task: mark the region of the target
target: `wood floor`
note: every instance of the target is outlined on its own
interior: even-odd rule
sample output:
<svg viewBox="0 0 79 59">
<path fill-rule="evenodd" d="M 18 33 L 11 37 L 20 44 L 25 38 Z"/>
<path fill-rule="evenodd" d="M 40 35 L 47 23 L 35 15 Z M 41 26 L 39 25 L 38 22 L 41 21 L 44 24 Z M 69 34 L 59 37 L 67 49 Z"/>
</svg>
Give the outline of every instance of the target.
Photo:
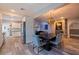
<svg viewBox="0 0 79 59">
<path fill-rule="evenodd" d="M 0 54 L 2 55 L 6 54 L 7 55 L 11 55 L 9 54 L 13 55 L 24 54 L 26 54 L 26 49 L 27 49 L 25 45 L 24 45 L 22 40 L 20 39 L 22 38 L 10 38 L 6 40 L 4 45 L 3 46 L 0 50 Z"/>
<path fill-rule="evenodd" d="M 0 49 L 0 53 L 1 55 L 34 55 L 35 53 L 32 53 L 30 49 L 32 49 L 32 47 L 31 48 L 26 47 L 26 45 L 23 44 L 23 40 L 20 37 L 19 38 L 10 38 L 5 41 L 5 43 L 2 48 Z M 63 38 L 63 43 L 62 43 L 63 45 L 62 45 L 62 50 L 72 55 L 79 55 L 79 39 L 78 38 L 76 39 L 76 38 L 74 38 L 72 39 L 72 38 Z M 47 56 L 48 54 L 50 55 L 51 53 L 52 55 L 58 54 L 59 55 L 59 54 L 62 55 L 61 54 L 57 52 L 57 50 L 54 49 L 52 49 L 52 51 L 49 52 L 47 52 L 48 54 L 45 53 L 45 51 L 42 52 L 40 55 L 46 54 Z M 61 50 L 61 49 L 60 49 Z M 62 52 L 62 51 L 61 51 Z"/>
<path fill-rule="evenodd" d="M 79 38 L 63 38 L 63 50 L 68 53 L 72 55 L 79 55 Z"/>
</svg>

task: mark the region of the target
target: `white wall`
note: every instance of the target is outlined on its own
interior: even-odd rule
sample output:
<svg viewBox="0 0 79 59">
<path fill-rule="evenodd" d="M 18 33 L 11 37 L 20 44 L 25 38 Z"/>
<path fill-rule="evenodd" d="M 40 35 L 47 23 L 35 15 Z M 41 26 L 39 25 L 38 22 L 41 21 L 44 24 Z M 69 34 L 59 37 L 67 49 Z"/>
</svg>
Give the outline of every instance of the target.
<svg viewBox="0 0 79 59">
<path fill-rule="evenodd" d="M 3 41 L 2 34 L 2 15 L 0 13 L 0 48 L 1 46 Z"/>
<path fill-rule="evenodd" d="M 3 23 L 2 26 L 2 32 L 5 33 L 5 36 L 8 37 L 10 36 L 10 24 L 8 23 Z"/>
<path fill-rule="evenodd" d="M 33 24 L 34 26 L 33 22 L 34 24 L 34 19 L 31 17 L 27 17 L 26 20 L 26 43 L 28 43 L 32 42 L 32 38 L 34 34 L 34 29 Z"/>
</svg>

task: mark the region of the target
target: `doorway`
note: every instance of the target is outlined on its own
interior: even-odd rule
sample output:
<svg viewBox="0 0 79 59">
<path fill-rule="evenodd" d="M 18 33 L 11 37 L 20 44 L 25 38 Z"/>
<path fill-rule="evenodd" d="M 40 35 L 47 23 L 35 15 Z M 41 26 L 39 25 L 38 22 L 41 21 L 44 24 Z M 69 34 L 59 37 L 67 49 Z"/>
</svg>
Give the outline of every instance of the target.
<svg viewBox="0 0 79 59">
<path fill-rule="evenodd" d="M 62 22 L 58 22 L 55 24 L 56 28 L 55 27 L 56 31 L 55 30 L 57 36 L 58 33 L 61 33 L 62 29 Z"/>
<path fill-rule="evenodd" d="M 26 44 L 26 22 L 23 22 L 23 40 L 24 42 L 22 43 Z"/>
</svg>

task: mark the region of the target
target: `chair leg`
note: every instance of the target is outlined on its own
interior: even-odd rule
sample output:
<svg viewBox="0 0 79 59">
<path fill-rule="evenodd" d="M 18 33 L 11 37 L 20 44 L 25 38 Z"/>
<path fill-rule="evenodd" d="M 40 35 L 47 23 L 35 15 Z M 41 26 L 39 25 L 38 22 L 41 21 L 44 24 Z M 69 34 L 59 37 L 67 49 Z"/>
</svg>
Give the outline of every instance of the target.
<svg viewBox="0 0 79 59">
<path fill-rule="evenodd" d="M 39 46 L 38 48 L 38 55 L 39 53 Z"/>
<path fill-rule="evenodd" d="M 34 43 L 33 45 L 33 51 L 34 49 Z"/>
<path fill-rule="evenodd" d="M 39 48 L 37 46 L 37 54 L 39 54 Z M 36 47 L 35 48 L 33 44 L 33 52 L 34 50 Z"/>
<path fill-rule="evenodd" d="M 34 50 L 34 43 L 33 45 L 33 52 Z"/>
<path fill-rule="evenodd" d="M 61 48 L 61 44 L 59 43 L 57 46 L 57 48 Z"/>
<path fill-rule="evenodd" d="M 35 47 L 33 45 L 33 50 L 34 52 L 34 48 L 37 48 L 37 54 L 39 54 L 39 52 L 40 52 L 44 49 L 40 50 L 39 48 L 41 47 Z"/>
</svg>

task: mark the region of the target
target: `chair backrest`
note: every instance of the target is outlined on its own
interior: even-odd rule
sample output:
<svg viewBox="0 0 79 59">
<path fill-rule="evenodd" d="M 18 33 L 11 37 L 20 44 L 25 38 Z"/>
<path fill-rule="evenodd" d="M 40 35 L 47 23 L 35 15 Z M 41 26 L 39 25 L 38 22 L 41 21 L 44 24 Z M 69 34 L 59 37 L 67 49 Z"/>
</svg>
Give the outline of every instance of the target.
<svg viewBox="0 0 79 59">
<path fill-rule="evenodd" d="M 61 42 L 62 37 L 61 33 L 59 34 L 57 34 L 56 37 L 56 42 L 59 43 Z"/>
<path fill-rule="evenodd" d="M 38 36 L 39 35 L 34 35 L 32 39 L 33 44 L 38 47 L 40 47 L 40 40 Z"/>
</svg>

